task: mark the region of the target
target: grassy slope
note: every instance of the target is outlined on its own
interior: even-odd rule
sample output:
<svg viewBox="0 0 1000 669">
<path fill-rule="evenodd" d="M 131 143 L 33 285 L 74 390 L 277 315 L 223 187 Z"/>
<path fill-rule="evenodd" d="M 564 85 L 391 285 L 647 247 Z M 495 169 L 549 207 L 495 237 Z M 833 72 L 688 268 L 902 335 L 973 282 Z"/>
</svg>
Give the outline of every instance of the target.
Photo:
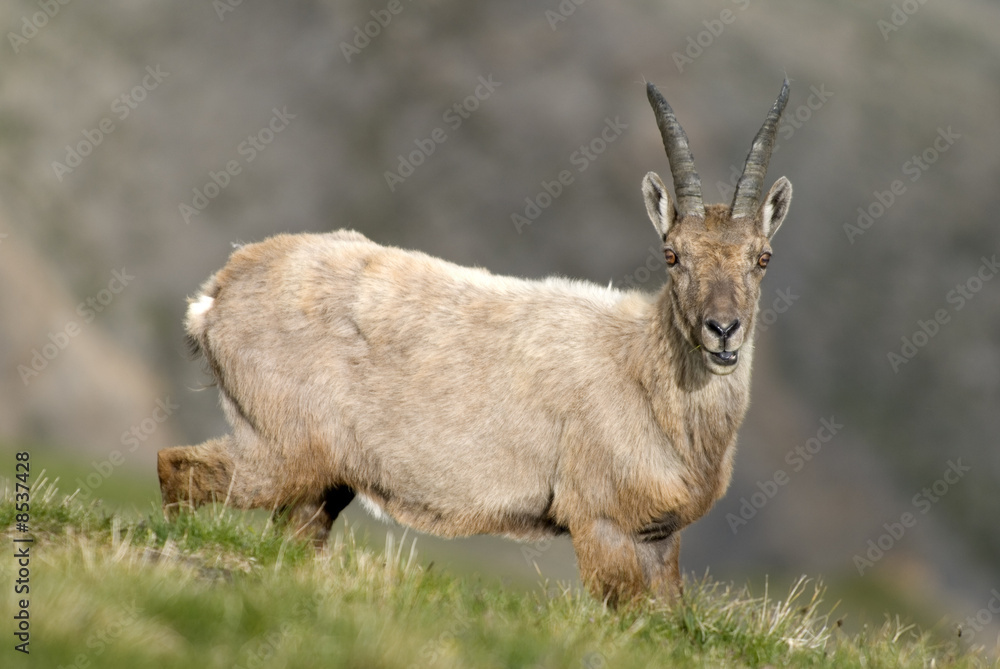
<svg viewBox="0 0 1000 669">
<path fill-rule="evenodd" d="M 684 604 L 670 611 L 650 603 L 630 611 L 610 611 L 583 593 L 548 584 L 529 596 L 491 582 L 471 581 L 415 564 L 411 544 L 388 540 L 385 550 L 375 550 L 342 533 L 321 555 L 263 523 L 226 509 L 206 509 L 168 524 L 154 512 L 139 520 L 112 515 L 62 495 L 43 479 L 33 489 L 30 526 L 36 537 L 31 564 L 31 654 L 27 658 L 5 646 L 0 652 L 2 666 L 79 667 L 548 667 L 825 666 L 848 667 L 909 666 L 990 666 L 976 654 L 931 645 L 928 638 L 895 622 L 858 637 L 840 633 L 811 584 L 802 583 L 785 599 L 755 598 L 714 582 L 689 583 Z M 14 521 L 13 492 L 8 484 L 0 501 L 0 524 L 9 550 Z M 9 639 L 16 602 L 10 594 L 0 601 L 3 637 Z M 5 589 L 16 579 L 12 559 L 0 561 L 0 581 Z"/>
</svg>

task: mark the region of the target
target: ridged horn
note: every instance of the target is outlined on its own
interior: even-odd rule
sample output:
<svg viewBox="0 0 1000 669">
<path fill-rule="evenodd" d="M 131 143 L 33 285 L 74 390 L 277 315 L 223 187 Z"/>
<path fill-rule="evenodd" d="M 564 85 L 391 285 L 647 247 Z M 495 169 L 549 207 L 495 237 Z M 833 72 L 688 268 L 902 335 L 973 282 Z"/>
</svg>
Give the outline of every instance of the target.
<svg viewBox="0 0 1000 669">
<path fill-rule="evenodd" d="M 704 208 L 700 178 L 694 167 L 694 162 L 686 134 L 678 122 L 671 107 L 652 83 L 647 83 L 647 96 L 655 114 L 656 122 L 659 129 L 670 166 L 677 202 L 677 208 L 681 217 L 691 215 L 704 218 Z"/>
<path fill-rule="evenodd" d="M 764 180 L 774 144 L 775 136 L 779 121 L 789 97 L 789 83 L 786 77 L 779 95 L 754 139 L 736 188 L 731 209 L 731 217 L 735 219 L 755 216 L 759 204 Z"/>
</svg>

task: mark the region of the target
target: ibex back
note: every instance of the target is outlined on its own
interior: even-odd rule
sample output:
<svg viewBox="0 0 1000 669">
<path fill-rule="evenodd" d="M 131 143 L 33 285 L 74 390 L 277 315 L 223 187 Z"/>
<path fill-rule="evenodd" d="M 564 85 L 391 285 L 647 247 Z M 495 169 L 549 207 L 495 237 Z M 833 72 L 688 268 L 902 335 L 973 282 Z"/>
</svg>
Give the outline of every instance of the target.
<svg viewBox="0 0 1000 669">
<path fill-rule="evenodd" d="M 452 536 L 492 533 L 525 540 L 569 532 L 583 580 L 595 595 L 615 603 L 645 595 L 671 597 L 680 592 L 679 530 L 704 515 L 730 482 L 736 436 L 747 407 L 758 298 L 773 235 L 788 212 L 792 185 L 782 176 L 761 200 L 762 185 L 780 115 L 789 97 L 787 80 L 751 147 L 732 205 L 704 205 L 687 139 L 668 104 L 651 83 L 646 87 L 673 173 L 676 206 L 658 175 L 649 172 L 641 183 L 647 210 L 663 244 L 669 279 L 657 294 L 618 290 L 566 279 L 522 280 L 465 268 L 419 253 L 378 245 L 356 232 L 278 236 L 240 248 L 190 303 L 186 326 L 194 346 L 205 355 L 233 433 L 197 446 L 161 450 L 157 469 L 166 509 L 218 500 L 243 508 L 262 507 L 284 512 L 322 542 L 339 512 L 357 495 L 372 512 L 433 534 Z"/>
</svg>

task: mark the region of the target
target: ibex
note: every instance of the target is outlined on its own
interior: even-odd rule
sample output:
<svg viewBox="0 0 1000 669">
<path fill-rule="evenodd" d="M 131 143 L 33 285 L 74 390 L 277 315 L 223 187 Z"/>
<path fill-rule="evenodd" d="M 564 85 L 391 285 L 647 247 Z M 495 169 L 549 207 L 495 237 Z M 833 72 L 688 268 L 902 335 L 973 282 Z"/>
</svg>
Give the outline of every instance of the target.
<svg viewBox="0 0 1000 669">
<path fill-rule="evenodd" d="M 560 278 L 532 282 L 459 266 L 420 253 L 382 246 L 353 231 L 277 236 L 239 248 L 190 302 L 185 325 L 191 341 L 207 360 L 233 433 L 197 446 L 165 449 L 158 455 L 158 471 L 165 508 L 220 500 L 237 507 L 283 510 L 324 540 L 334 520 L 356 495 L 371 512 L 429 533 L 449 537 L 487 533 L 528 540 L 569 532 L 583 581 L 594 595 L 615 604 L 648 595 L 670 600 L 681 592 L 679 562 L 680 530 L 705 514 L 730 483 L 737 432 L 747 410 L 757 304 L 773 237 L 788 212 L 793 187 L 782 176 L 761 200 L 762 185 L 788 91 L 787 78 L 749 152 L 731 206 L 705 204 L 686 135 L 668 104 L 651 82 L 646 88 L 672 171 L 676 204 L 658 175 L 648 172 L 641 183 L 647 211 L 661 239 L 669 279 L 658 293 L 646 294 Z"/>
</svg>

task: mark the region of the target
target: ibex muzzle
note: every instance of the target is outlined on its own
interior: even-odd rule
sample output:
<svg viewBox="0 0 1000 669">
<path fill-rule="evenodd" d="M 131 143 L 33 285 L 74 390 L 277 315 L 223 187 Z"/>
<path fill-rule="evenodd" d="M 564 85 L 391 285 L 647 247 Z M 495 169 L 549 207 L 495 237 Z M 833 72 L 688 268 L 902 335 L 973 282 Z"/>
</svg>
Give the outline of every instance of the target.
<svg viewBox="0 0 1000 669">
<path fill-rule="evenodd" d="M 246 508 L 287 509 L 290 520 L 324 539 L 337 515 L 357 495 L 369 509 L 421 530 L 445 536 L 491 533 L 529 540 L 569 532 L 583 580 L 595 595 L 613 603 L 646 595 L 670 597 L 680 592 L 680 531 L 705 513 L 729 486 L 737 431 L 747 408 L 756 308 L 772 237 L 788 211 L 792 186 L 782 177 L 760 201 L 761 186 L 788 87 L 787 82 L 752 147 L 732 205 L 705 205 L 687 139 L 669 106 L 650 83 L 648 93 L 672 168 L 677 206 L 657 174 L 648 173 L 642 183 L 647 209 L 662 241 L 670 279 L 657 294 L 618 290 L 566 279 L 527 281 L 462 267 L 419 253 L 381 246 L 350 230 L 320 235 L 281 235 L 238 249 L 190 303 L 185 328 L 216 380 L 232 433 L 197 446 L 161 450 L 157 468 L 166 509 L 215 500 Z"/>
</svg>

